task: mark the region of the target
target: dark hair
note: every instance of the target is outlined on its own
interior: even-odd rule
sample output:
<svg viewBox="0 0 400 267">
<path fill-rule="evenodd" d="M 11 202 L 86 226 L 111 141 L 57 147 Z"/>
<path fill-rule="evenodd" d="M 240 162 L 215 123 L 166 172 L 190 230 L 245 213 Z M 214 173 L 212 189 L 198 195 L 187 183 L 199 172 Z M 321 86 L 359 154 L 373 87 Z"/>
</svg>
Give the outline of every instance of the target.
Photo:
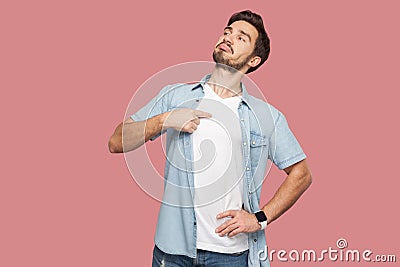
<svg viewBox="0 0 400 267">
<path fill-rule="evenodd" d="M 258 33 L 258 37 L 255 43 L 255 47 L 253 53 L 254 56 L 258 56 L 261 58 L 261 62 L 256 67 L 252 67 L 246 72 L 249 73 L 254 71 L 258 68 L 266 61 L 269 55 L 270 51 L 270 40 L 264 27 L 263 21 L 260 15 L 256 14 L 249 10 L 246 10 L 233 14 L 230 18 L 227 26 L 229 26 L 233 23 L 240 20 L 245 21 L 249 23 L 257 29 Z"/>
</svg>

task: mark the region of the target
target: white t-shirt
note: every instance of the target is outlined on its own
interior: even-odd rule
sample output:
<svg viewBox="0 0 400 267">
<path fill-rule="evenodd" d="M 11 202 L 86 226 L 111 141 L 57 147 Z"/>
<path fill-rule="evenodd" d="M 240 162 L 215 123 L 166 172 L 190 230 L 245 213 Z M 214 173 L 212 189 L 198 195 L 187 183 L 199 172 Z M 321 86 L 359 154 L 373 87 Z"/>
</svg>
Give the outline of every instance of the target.
<svg viewBox="0 0 400 267">
<path fill-rule="evenodd" d="M 212 113 L 212 118 L 201 118 L 197 130 L 192 133 L 193 142 L 195 199 L 195 211 L 197 223 L 197 248 L 212 251 L 224 253 L 235 253 L 248 249 L 248 237 L 247 233 L 240 233 L 231 238 L 226 235 L 221 237 L 214 230 L 231 217 L 216 220 L 216 215 L 227 210 L 241 210 L 243 201 L 243 185 L 242 140 L 240 124 L 238 113 L 238 106 L 241 100 L 239 96 L 224 98 L 219 97 L 208 84 L 203 85 L 205 95 L 202 99 L 197 109 Z"/>
</svg>

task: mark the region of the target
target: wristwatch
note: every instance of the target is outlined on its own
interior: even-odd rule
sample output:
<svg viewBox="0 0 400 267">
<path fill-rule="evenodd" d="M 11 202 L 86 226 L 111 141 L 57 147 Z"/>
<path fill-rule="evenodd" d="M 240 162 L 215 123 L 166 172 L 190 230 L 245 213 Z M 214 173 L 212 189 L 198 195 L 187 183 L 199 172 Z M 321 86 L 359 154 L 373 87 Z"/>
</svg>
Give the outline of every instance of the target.
<svg viewBox="0 0 400 267">
<path fill-rule="evenodd" d="M 266 228 L 268 221 L 268 220 L 264 212 L 264 211 L 261 210 L 259 211 L 255 213 L 254 213 L 258 221 L 258 222 L 261 226 L 261 230 L 264 230 Z"/>
</svg>

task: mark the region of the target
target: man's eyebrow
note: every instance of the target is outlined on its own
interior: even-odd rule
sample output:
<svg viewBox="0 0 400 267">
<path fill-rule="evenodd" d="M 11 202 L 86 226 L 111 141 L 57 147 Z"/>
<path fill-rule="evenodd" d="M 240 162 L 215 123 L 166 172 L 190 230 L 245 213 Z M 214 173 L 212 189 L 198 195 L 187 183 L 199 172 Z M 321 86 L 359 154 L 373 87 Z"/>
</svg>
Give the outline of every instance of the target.
<svg viewBox="0 0 400 267">
<path fill-rule="evenodd" d="M 224 28 L 224 32 L 226 30 L 228 30 L 232 31 L 234 29 L 230 26 L 228 26 Z"/>
<path fill-rule="evenodd" d="M 249 34 L 242 30 L 239 30 L 240 33 L 248 37 L 250 42 L 251 42 L 251 38 L 250 34 Z M 233 29 L 231 26 L 228 26 L 224 28 L 224 31 L 227 30 L 231 31 L 232 33 Z"/>
</svg>

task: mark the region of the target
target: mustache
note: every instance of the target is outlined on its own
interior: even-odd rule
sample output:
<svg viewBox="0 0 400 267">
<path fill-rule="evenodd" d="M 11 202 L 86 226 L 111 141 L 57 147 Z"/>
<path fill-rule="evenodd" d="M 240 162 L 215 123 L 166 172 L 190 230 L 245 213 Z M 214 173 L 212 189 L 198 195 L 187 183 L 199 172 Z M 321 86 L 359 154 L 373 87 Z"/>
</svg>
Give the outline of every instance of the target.
<svg viewBox="0 0 400 267">
<path fill-rule="evenodd" d="M 231 49 L 232 55 L 234 53 L 233 49 L 229 43 L 223 41 L 219 43 L 216 45 L 216 49 L 219 45 L 224 44 L 229 47 L 230 51 Z"/>
</svg>

